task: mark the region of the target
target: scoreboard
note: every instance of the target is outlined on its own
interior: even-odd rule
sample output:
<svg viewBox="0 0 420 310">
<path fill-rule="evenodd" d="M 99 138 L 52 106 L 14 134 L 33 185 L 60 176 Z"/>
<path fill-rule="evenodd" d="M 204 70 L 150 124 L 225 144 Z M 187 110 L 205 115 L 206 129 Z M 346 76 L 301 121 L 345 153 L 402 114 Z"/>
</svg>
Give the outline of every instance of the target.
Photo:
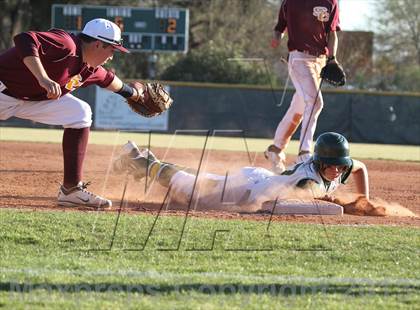
<svg viewBox="0 0 420 310">
<path fill-rule="evenodd" d="M 110 6 L 72 5 L 52 4 L 52 27 L 63 29 L 70 32 L 78 33 L 82 31 L 85 24 L 89 21 L 96 18 L 102 18 L 107 19 L 117 24 L 120 28 L 122 32 L 123 46 L 133 52 L 179 52 L 186 53 L 188 49 L 188 39 L 189 13 L 188 9 L 174 8 L 143 8 Z"/>
</svg>

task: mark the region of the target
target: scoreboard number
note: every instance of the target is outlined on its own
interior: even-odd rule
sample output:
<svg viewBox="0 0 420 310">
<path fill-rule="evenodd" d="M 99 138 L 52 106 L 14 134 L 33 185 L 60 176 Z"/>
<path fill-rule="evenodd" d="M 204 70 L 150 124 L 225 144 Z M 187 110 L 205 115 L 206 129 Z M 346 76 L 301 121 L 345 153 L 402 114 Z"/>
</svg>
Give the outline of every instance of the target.
<svg viewBox="0 0 420 310">
<path fill-rule="evenodd" d="M 85 24 L 89 21 L 95 18 L 104 18 L 112 21 L 120 27 L 122 34 L 124 47 L 133 52 L 176 52 L 187 53 L 188 46 L 189 10 L 180 8 L 146 8 L 110 6 L 76 5 L 52 4 L 52 28 L 60 28 L 72 32 L 77 33 L 81 32 Z"/>
</svg>

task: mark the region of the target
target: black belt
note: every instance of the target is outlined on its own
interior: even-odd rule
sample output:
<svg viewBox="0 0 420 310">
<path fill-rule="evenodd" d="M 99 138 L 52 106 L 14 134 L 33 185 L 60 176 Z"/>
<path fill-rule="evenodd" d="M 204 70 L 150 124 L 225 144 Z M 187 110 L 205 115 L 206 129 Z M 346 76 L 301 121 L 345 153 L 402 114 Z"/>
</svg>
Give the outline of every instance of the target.
<svg viewBox="0 0 420 310">
<path fill-rule="evenodd" d="M 321 54 L 323 53 L 319 54 L 313 53 L 307 50 L 294 49 L 297 51 L 303 53 L 308 54 L 312 56 L 319 57 L 324 55 L 326 54 Z"/>
<path fill-rule="evenodd" d="M 0 92 L 10 97 L 14 97 L 9 91 L 7 88 L 2 91 Z"/>
</svg>

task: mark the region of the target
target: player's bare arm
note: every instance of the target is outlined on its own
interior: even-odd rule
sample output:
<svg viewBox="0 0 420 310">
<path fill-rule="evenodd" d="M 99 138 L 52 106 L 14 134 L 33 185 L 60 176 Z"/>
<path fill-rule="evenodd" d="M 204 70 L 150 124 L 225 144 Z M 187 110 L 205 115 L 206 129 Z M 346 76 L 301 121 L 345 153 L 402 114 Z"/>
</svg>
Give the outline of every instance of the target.
<svg viewBox="0 0 420 310">
<path fill-rule="evenodd" d="M 277 48 L 280 44 L 282 37 L 283 39 L 284 33 L 274 30 L 271 42 L 271 47 L 273 48 Z"/>
<path fill-rule="evenodd" d="M 368 199 L 369 199 L 369 185 L 367 168 L 366 168 L 365 164 L 360 161 L 356 160 L 353 159 L 353 165 L 352 174 L 355 181 L 357 191 L 363 195 Z"/>
<path fill-rule="evenodd" d="M 336 62 L 336 60 L 335 58 L 337 53 L 338 45 L 338 39 L 337 32 L 335 31 L 331 31 L 328 35 L 328 49 L 329 53 L 328 58 L 333 57 L 331 61 Z"/>
<path fill-rule="evenodd" d="M 123 85 L 123 83 L 121 79 L 116 76 L 115 75 L 113 80 L 106 89 L 110 91 L 115 92 L 119 91 Z"/>
<path fill-rule="evenodd" d="M 115 76 L 113 80 L 107 88 L 109 90 L 113 92 L 115 92 L 126 98 L 132 99 L 135 100 L 138 98 L 143 96 L 143 92 L 138 92 L 140 91 L 136 88 L 124 83 L 119 77 Z"/>
<path fill-rule="evenodd" d="M 43 66 L 39 58 L 35 56 L 28 56 L 23 59 L 24 63 L 35 77 L 42 88 L 44 88 L 47 92 L 47 97 L 51 99 L 58 99 L 61 95 L 61 89 L 59 84 L 54 81 L 50 79 Z"/>
</svg>

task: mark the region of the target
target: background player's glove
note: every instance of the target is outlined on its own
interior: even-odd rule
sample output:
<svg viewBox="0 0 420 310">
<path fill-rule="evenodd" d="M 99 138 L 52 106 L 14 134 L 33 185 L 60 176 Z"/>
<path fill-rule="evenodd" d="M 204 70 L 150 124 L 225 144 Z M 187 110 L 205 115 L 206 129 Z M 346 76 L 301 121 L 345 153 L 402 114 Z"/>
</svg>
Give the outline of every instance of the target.
<svg viewBox="0 0 420 310">
<path fill-rule="evenodd" d="M 345 73 L 343 69 L 338 63 L 334 62 L 329 62 L 322 68 L 321 73 L 321 78 L 325 80 L 327 82 L 336 87 L 345 85 L 346 81 L 346 77 Z"/>
<path fill-rule="evenodd" d="M 129 84 L 132 87 L 136 89 L 138 94 L 143 94 L 143 96 L 139 95 L 136 99 L 127 98 L 127 102 L 131 109 L 136 113 L 146 117 L 151 117 L 159 115 L 171 107 L 173 100 L 168 93 L 164 88 L 162 84 L 158 83 L 148 83 L 144 84 L 140 82 L 136 81 Z"/>
</svg>

